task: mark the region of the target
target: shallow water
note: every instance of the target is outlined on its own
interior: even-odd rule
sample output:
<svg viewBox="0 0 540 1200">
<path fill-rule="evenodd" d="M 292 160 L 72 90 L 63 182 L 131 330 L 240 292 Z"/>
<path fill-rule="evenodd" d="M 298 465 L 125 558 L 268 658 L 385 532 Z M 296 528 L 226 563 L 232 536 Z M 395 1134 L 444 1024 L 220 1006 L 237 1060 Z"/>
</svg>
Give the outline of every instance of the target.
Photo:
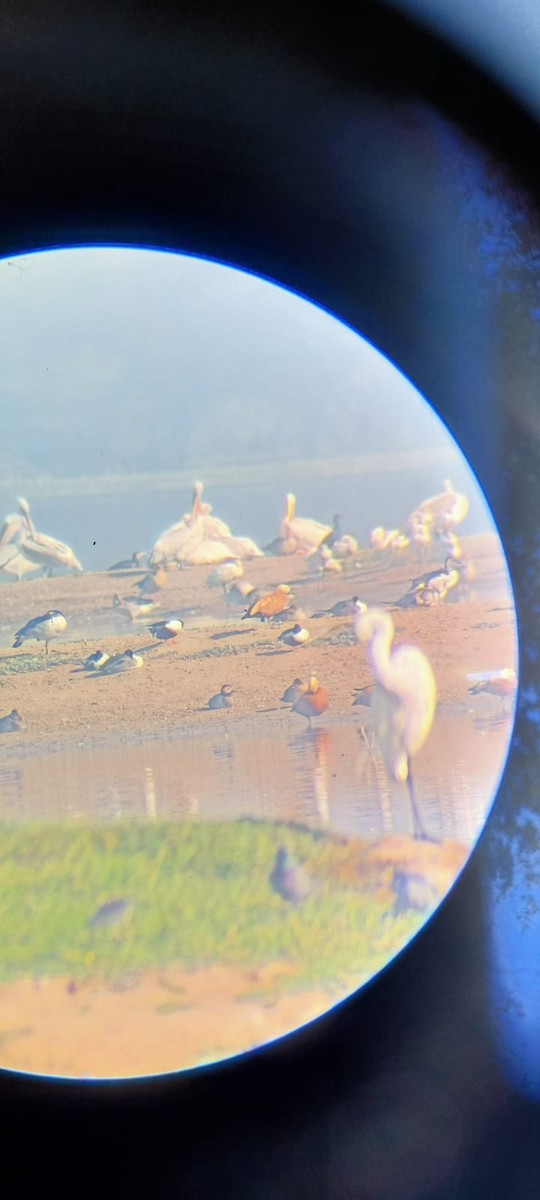
<svg viewBox="0 0 540 1200">
<path fill-rule="evenodd" d="M 302 727 L 292 729 L 290 716 L 272 723 L 227 724 L 227 718 L 209 734 L 189 734 L 170 740 L 150 738 L 132 745 L 111 744 L 91 749 L 61 749 L 50 755 L 12 756 L 0 768 L 0 819 L 11 821 L 162 819 L 234 820 L 242 817 L 293 822 L 345 836 L 376 837 L 391 833 L 411 833 L 411 816 L 406 786 L 389 783 L 380 761 L 369 745 L 369 710 L 359 709 L 359 717 L 331 723 L 310 732 Z M 478 836 L 492 801 L 507 751 L 512 717 L 488 702 L 473 712 L 440 709 L 430 739 L 415 764 L 415 786 L 424 822 L 430 835 L 472 843 Z"/>
</svg>

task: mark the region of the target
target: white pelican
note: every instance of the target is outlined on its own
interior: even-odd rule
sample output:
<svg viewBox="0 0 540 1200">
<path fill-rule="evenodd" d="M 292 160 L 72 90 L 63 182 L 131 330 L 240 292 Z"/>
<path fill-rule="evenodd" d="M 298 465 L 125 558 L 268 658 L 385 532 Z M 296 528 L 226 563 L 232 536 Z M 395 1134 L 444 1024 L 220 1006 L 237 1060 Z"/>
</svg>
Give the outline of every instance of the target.
<svg viewBox="0 0 540 1200">
<path fill-rule="evenodd" d="M 240 559 L 248 560 L 257 557 L 263 557 L 263 552 L 257 545 L 254 540 L 249 537 L 231 535 L 233 536 L 220 538 L 228 548 L 230 554 Z"/>
<path fill-rule="evenodd" d="M 389 548 L 393 540 L 400 534 L 400 530 L 396 529 L 388 531 L 383 526 L 378 526 L 373 529 L 370 534 L 370 544 L 373 549 L 379 552 L 382 552 Z"/>
<path fill-rule="evenodd" d="M 461 523 L 467 514 L 469 507 L 468 498 L 463 494 L 457 493 L 450 480 L 445 480 L 444 485 L 444 491 L 423 501 L 417 508 L 417 513 L 422 513 L 431 518 L 434 532 L 452 528 Z"/>
<path fill-rule="evenodd" d="M 296 542 L 299 549 L 310 550 L 317 550 L 325 538 L 332 534 L 332 527 L 324 525 L 314 520 L 307 518 L 296 517 L 296 496 L 292 493 L 288 493 L 286 499 L 286 512 L 279 529 L 279 536 L 285 539 L 293 538 Z"/>
<path fill-rule="evenodd" d="M 233 689 L 230 684 L 223 684 L 219 693 L 211 697 L 208 703 L 208 709 L 230 709 L 233 703 L 232 699 Z"/>
<path fill-rule="evenodd" d="M 58 610 L 49 610 L 48 612 L 27 622 L 15 635 L 13 648 L 19 648 L 25 640 L 45 641 L 46 658 L 48 659 L 48 647 L 49 641 L 65 632 L 68 623 L 64 614 Z"/>
<path fill-rule="evenodd" d="M 11 543 L 0 548 L 0 571 L 6 574 L 12 575 L 20 582 L 26 574 L 34 572 L 38 569 L 36 563 L 30 561 L 20 550 L 17 544 Z"/>
<path fill-rule="evenodd" d="M 5 518 L 0 533 L 0 571 L 12 575 L 19 581 L 23 578 L 25 574 L 35 572 L 38 568 L 35 562 L 31 562 L 21 550 L 20 543 L 23 533 L 23 520 L 21 515 L 17 513 L 12 513 Z"/>
<path fill-rule="evenodd" d="M 387 773 L 396 781 L 407 782 L 411 804 L 415 837 L 426 838 L 416 802 L 411 770 L 411 760 L 421 749 L 432 727 L 435 712 L 437 691 L 435 679 L 429 659 L 418 646 L 402 644 L 392 650 L 394 627 L 390 615 L 374 607 L 356 618 L 355 629 L 359 642 L 368 644 L 368 658 L 376 681 L 371 704 L 374 733 L 379 746 Z"/>
<path fill-rule="evenodd" d="M 32 519 L 28 502 L 20 497 L 18 504 L 26 528 L 20 542 L 20 548 L 25 556 L 37 565 L 50 572 L 54 566 L 66 567 L 78 573 L 82 573 L 83 569 L 81 564 L 70 547 L 57 539 L 41 533 L 37 531 Z"/>
</svg>

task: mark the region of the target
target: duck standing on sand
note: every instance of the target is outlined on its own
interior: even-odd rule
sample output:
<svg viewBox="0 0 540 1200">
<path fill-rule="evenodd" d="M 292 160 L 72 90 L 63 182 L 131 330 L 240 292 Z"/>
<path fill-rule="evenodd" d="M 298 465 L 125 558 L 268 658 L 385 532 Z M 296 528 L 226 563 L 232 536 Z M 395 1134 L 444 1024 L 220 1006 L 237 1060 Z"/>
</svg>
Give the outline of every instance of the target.
<svg viewBox="0 0 540 1200">
<path fill-rule="evenodd" d="M 517 689 L 517 677 L 514 668 L 504 668 L 499 671 L 484 672 L 469 688 L 469 694 L 476 695 L 483 693 L 498 697 L 501 701 L 503 712 L 505 707 L 505 699 L 515 693 Z M 469 681 L 473 680 L 475 676 L 469 676 Z"/>
<path fill-rule="evenodd" d="M 100 675 L 109 675 L 127 672 L 140 668 L 144 665 L 144 661 L 141 655 L 137 655 L 133 650 L 129 649 L 123 653 L 112 656 L 109 660 L 100 670 Z"/>
<path fill-rule="evenodd" d="M 299 647 L 306 644 L 310 637 L 309 631 L 297 622 L 293 627 L 286 630 L 279 636 L 278 641 L 291 648 Z"/>
<path fill-rule="evenodd" d="M 296 904 L 306 899 L 312 891 L 312 883 L 305 867 L 299 865 L 295 857 L 282 846 L 277 851 L 275 862 L 269 880 L 272 889 L 285 900 L 291 903 Z"/>
<path fill-rule="evenodd" d="M 24 723 L 23 719 L 16 709 L 13 709 L 10 713 L 0 718 L 0 734 L 15 733 L 20 731 Z"/>
<path fill-rule="evenodd" d="M 149 632 L 156 640 L 167 641 L 175 640 L 184 628 L 184 621 L 180 618 L 173 618 L 157 622 L 149 626 Z"/>
<path fill-rule="evenodd" d="M 228 709 L 232 708 L 232 697 L 233 689 L 230 684 L 223 684 L 219 693 L 211 697 L 208 703 L 208 708 L 213 710 L 220 709 Z"/>
<path fill-rule="evenodd" d="M 315 676 L 311 676 L 308 684 L 303 685 L 300 694 L 292 707 L 291 711 L 305 717 L 308 722 L 309 728 L 311 729 L 311 719 L 322 714 L 329 708 L 329 700 L 328 691 L 320 685 L 318 680 Z"/>
<path fill-rule="evenodd" d="M 242 616 L 242 620 L 253 617 L 258 617 L 262 622 L 288 609 L 293 598 L 290 587 L 285 584 L 280 584 L 275 590 L 254 601 Z"/>
<path fill-rule="evenodd" d="M 48 659 L 48 642 L 66 631 L 68 622 L 64 614 L 58 610 L 50 610 L 43 615 L 32 619 L 16 633 L 13 648 L 19 648 L 25 640 L 45 641 L 46 658 Z"/>
</svg>

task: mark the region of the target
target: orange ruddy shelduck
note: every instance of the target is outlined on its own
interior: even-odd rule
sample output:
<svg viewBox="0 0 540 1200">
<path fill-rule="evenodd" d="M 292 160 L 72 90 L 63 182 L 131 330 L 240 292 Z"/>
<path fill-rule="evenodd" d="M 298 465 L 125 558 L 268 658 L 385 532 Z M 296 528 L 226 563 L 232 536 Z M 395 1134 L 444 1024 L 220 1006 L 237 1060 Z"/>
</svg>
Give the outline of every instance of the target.
<svg viewBox="0 0 540 1200">
<path fill-rule="evenodd" d="M 256 600 L 246 611 L 242 616 L 242 620 L 251 617 L 258 617 L 263 621 L 284 611 L 288 608 L 292 597 L 290 586 L 281 583 L 272 593 L 267 594 Z"/>
<path fill-rule="evenodd" d="M 485 672 L 482 676 L 469 675 L 468 679 L 471 684 L 468 691 L 472 696 L 483 692 L 500 698 L 503 709 L 506 697 L 513 695 L 517 689 L 517 677 L 514 668 L 504 668 L 499 671 Z"/>
<path fill-rule="evenodd" d="M 304 684 L 299 690 L 300 694 L 298 698 L 293 705 L 291 711 L 303 716 L 307 719 L 310 729 L 312 718 L 322 715 L 329 708 L 329 698 L 328 691 L 320 685 L 318 680 L 315 676 L 311 676 L 308 684 Z"/>
</svg>

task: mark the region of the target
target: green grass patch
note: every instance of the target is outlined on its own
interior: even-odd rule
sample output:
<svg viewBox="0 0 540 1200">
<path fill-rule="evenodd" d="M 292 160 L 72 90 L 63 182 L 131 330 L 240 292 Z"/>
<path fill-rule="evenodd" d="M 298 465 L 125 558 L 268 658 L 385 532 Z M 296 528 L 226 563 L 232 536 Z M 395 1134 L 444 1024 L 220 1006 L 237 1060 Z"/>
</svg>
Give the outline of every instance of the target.
<svg viewBox="0 0 540 1200">
<path fill-rule="evenodd" d="M 362 844 L 340 842 L 296 826 L 245 820 L 216 823 L 142 823 L 74 826 L 53 824 L 0 825 L 0 980 L 68 973 L 72 978 L 96 976 L 119 980 L 129 972 L 177 964 L 189 969 L 217 963 L 257 968 L 269 962 L 284 961 L 294 967 L 285 986 L 321 983 L 349 987 L 379 970 L 423 922 L 415 913 L 395 919 L 391 916 L 392 898 L 362 864 Z M 274 892 L 268 881 L 278 846 L 285 845 L 309 870 L 313 883 L 313 894 L 295 907 Z M 181 1003 L 181 997 L 171 996 L 173 1004 Z M 102 920 L 95 916 L 103 907 Z"/>
</svg>

